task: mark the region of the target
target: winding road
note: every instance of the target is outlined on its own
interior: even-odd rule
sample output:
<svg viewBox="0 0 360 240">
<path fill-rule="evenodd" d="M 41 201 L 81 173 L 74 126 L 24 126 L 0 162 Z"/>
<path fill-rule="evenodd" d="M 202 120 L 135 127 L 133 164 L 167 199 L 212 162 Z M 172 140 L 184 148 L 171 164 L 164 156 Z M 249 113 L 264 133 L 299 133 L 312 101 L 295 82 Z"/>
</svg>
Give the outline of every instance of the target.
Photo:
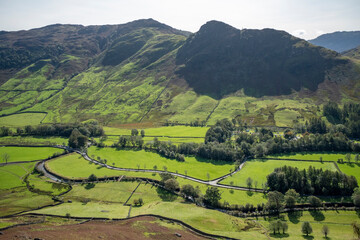
<svg viewBox="0 0 360 240">
<path fill-rule="evenodd" d="M 208 181 L 206 181 L 188 176 L 178 173 L 166 172 L 174 176 L 179 177 L 199 183 L 208 185 L 218 187 L 237 190 L 249 191 L 249 188 L 219 184 L 219 182 L 228 177 L 240 171 L 243 167 L 246 161 L 240 165 L 236 170 L 230 173 L 215 179 Z M 66 150 L 70 152 L 75 152 L 81 155 L 84 159 L 93 163 L 112 170 L 120 171 L 139 172 L 160 173 L 164 173 L 164 171 L 147 169 L 139 169 L 123 168 L 111 166 L 100 162 L 93 159 L 88 156 L 87 153 L 81 152 L 82 151 L 72 149 L 66 146 L 57 145 L 53 147 L 60 148 Z M 44 175 L 54 181 L 61 182 L 64 180 L 60 179 L 45 168 L 44 165 L 47 160 L 46 160 L 37 165 L 38 170 L 44 173 Z M 255 192 L 263 192 L 263 189 L 258 189 L 250 188 L 250 191 Z"/>
</svg>

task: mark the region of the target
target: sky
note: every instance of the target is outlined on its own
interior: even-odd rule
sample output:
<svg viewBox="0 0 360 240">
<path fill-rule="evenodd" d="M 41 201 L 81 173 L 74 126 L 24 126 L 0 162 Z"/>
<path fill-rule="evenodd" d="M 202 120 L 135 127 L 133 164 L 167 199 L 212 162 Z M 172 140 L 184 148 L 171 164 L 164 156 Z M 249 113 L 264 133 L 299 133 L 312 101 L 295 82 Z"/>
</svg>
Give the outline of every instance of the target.
<svg viewBox="0 0 360 240">
<path fill-rule="evenodd" d="M 12 31 L 32 29 L 56 23 L 69 24 L 95 25 L 112 24 L 120 24 L 139 19 L 151 18 L 175 28 L 192 32 L 198 31 L 200 27 L 208 21 L 213 20 L 222 21 L 239 29 L 255 29 L 272 28 L 286 31 L 295 36 L 305 39 L 312 39 L 322 34 L 338 31 L 349 31 L 360 30 L 360 0 L 0 0 L 0 30 Z"/>
</svg>

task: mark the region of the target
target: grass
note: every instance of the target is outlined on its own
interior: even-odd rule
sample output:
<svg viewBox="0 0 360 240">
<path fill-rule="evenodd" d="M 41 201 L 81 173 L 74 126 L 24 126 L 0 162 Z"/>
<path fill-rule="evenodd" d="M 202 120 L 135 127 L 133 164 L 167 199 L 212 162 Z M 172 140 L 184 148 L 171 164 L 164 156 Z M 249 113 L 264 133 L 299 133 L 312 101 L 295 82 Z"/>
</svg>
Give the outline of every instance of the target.
<svg viewBox="0 0 360 240">
<path fill-rule="evenodd" d="M 121 182 L 95 183 L 95 185 L 87 184 L 81 185 L 77 185 L 73 186 L 73 188 L 65 197 L 66 200 L 71 199 L 71 200 L 82 201 L 86 198 L 92 202 L 115 203 L 125 203 L 130 196 L 132 192 L 138 184 L 138 182 L 125 182 L 123 181 Z"/>
<path fill-rule="evenodd" d="M 286 235 L 276 235 L 270 234 L 271 237 L 276 238 L 280 238 L 300 240 L 307 239 L 325 239 L 323 234 L 321 230 L 323 225 L 327 225 L 330 231 L 327 239 L 335 240 L 354 239 L 353 231 L 351 225 L 352 222 L 360 220 L 358 212 L 352 211 L 304 211 L 302 212 L 297 212 L 285 214 L 281 214 L 281 219 L 287 222 L 289 228 Z M 313 233 L 307 237 L 301 233 L 301 226 L 304 221 L 309 221 L 313 229 Z M 267 228 L 269 224 L 269 218 L 261 218 L 257 220 L 257 221 Z"/>
<path fill-rule="evenodd" d="M 39 195 L 35 193 L 28 191 L 26 187 L 19 187 L 11 190 L 0 190 L 0 216 L 4 216 L 20 212 L 21 211 L 30 211 L 30 210 L 54 203 L 50 196 L 46 195 Z"/>
<path fill-rule="evenodd" d="M 184 174 L 187 170 L 187 175 L 193 177 L 205 180 L 207 180 L 207 172 L 210 176 L 210 179 L 214 179 L 229 173 L 229 170 L 234 168 L 235 166 L 226 162 L 214 161 L 192 157 L 186 157 L 185 162 L 181 162 L 163 157 L 156 153 L 143 150 L 118 150 L 114 148 L 102 148 L 90 147 L 88 150 L 88 155 L 90 156 L 94 155 L 96 159 L 98 156 L 102 159 L 107 159 L 109 164 L 114 163 L 117 167 L 138 169 L 136 168 L 147 169 L 152 169 L 156 165 L 158 170 L 164 170 L 164 166 L 167 166 L 167 171 L 174 172 L 178 171 L 178 173 Z"/>
<path fill-rule="evenodd" d="M 8 162 L 30 161 L 39 160 L 45 159 L 52 156 L 54 154 L 58 153 L 60 154 L 64 152 L 64 150 L 56 148 L 44 147 L 0 147 L 0 155 L 2 164 L 4 162 L 3 155 L 5 153 L 9 154 L 9 158 Z"/>
<path fill-rule="evenodd" d="M 181 137 L 205 137 L 206 132 L 210 128 L 206 127 L 201 127 L 179 126 L 169 126 L 167 127 L 147 128 L 143 129 L 145 131 L 145 136 L 160 136 Z M 104 127 L 105 134 L 108 135 L 131 135 L 131 129 L 122 128 Z M 139 134 L 142 129 L 139 129 L 138 128 Z"/>
<path fill-rule="evenodd" d="M 276 126 L 281 127 L 289 127 L 293 126 L 295 119 L 296 121 L 298 117 L 301 116 L 299 112 L 293 110 L 287 109 L 283 110 L 280 110 L 276 111 L 274 117 L 276 124 Z"/>
<path fill-rule="evenodd" d="M 0 169 L 0 190 L 3 189 L 9 189 L 22 186 L 26 186 L 23 180 L 28 173 L 31 173 L 34 167 L 35 163 L 21 163 L 23 164 L 18 164 L 1 166 Z"/>
<path fill-rule="evenodd" d="M 43 176 L 40 176 L 36 174 L 30 174 L 28 178 L 29 183 L 34 189 L 39 190 L 45 192 L 47 192 L 49 195 L 56 196 L 68 190 L 70 188 L 66 185 L 49 181 L 47 180 L 49 179 Z"/>
<path fill-rule="evenodd" d="M 267 157 L 274 158 L 285 159 L 304 160 L 309 160 L 320 161 L 320 157 L 322 157 L 323 161 L 332 161 L 336 162 L 340 158 L 346 161 L 345 157 L 347 153 L 339 153 L 319 152 L 302 152 L 300 153 L 281 154 L 275 155 L 270 155 Z M 355 161 L 354 160 L 356 154 L 350 153 L 351 157 L 351 161 Z"/>
<path fill-rule="evenodd" d="M 46 115 L 45 113 L 19 113 L 21 114 L 16 114 L 8 116 L 2 117 L 0 117 L 0 125 L 2 126 L 15 127 L 22 127 L 28 125 L 39 125 Z"/>
<path fill-rule="evenodd" d="M 68 138 L 56 137 L 50 137 L 30 136 L 9 136 L 5 137 L 0 137 L 0 144 L 3 145 L 15 144 L 16 145 L 31 145 L 39 146 L 62 145 L 64 142 L 65 144 L 68 142 Z"/>
<path fill-rule="evenodd" d="M 93 217 L 114 218 L 126 218 L 129 210 L 129 207 L 122 204 L 114 203 L 108 204 L 110 203 L 96 202 L 90 202 L 86 204 L 79 202 L 75 202 L 71 203 L 67 203 L 63 204 L 53 207 L 33 211 L 33 212 L 43 214 L 49 214 L 66 216 L 67 213 L 74 217 L 89 217 L 89 218 Z"/>
<path fill-rule="evenodd" d="M 257 188 L 262 188 L 262 185 L 266 183 L 266 177 L 275 169 L 286 165 L 299 168 L 300 169 L 306 169 L 311 166 L 317 168 L 321 168 L 325 170 L 329 170 L 336 171 L 336 169 L 333 163 L 308 162 L 285 161 L 273 160 L 252 160 L 245 163 L 244 167 L 240 171 L 233 175 L 221 181 L 221 184 L 230 185 L 232 181 L 234 186 L 247 187 L 246 182 L 247 178 L 252 178 L 254 182 L 252 187 L 254 187 L 255 181 L 257 181 Z"/>
<path fill-rule="evenodd" d="M 95 174 L 98 177 L 107 177 L 120 176 L 125 175 L 130 177 L 134 176 L 138 177 L 151 178 L 159 180 L 160 178 L 157 173 L 154 177 L 151 173 L 139 172 L 120 171 L 112 170 L 94 164 L 86 160 L 81 156 L 75 153 L 70 154 L 45 162 L 48 169 L 62 176 L 67 178 L 74 179 L 78 178 L 87 179 L 91 174 Z M 73 166 L 70 169 L 69 166 Z"/>
<path fill-rule="evenodd" d="M 338 166 L 342 172 L 348 175 L 354 176 L 357 180 L 360 185 L 360 164 L 350 163 L 345 163 L 343 164 L 338 164 Z"/>
</svg>

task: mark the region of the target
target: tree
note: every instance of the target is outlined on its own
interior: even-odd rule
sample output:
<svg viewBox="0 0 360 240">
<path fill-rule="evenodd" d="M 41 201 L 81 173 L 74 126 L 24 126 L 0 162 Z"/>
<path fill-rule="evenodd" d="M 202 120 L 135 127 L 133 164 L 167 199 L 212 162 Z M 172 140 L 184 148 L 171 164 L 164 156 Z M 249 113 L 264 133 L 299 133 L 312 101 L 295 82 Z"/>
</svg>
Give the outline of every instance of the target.
<svg viewBox="0 0 360 240">
<path fill-rule="evenodd" d="M 248 186 L 250 192 L 251 185 L 252 187 L 253 179 L 250 177 L 248 177 L 246 181 L 247 186 Z"/>
<path fill-rule="evenodd" d="M 140 133 L 141 135 L 141 137 L 145 137 L 145 130 L 143 128 Z"/>
<path fill-rule="evenodd" d="M 314 196 L 310 196 L 308 199 L 308 202 L 314 207 L 319 207 L 323 204 L 322 203 L 321 199 L 318 198 Z"/>
<path fill-rule="evenodd" d="M 204 196 L 204 201 L 208 204 L 212 206 L 218 206 L 221 199 L 221 194 L 218 188 L 214 187 L 211 187 L 206 190 L 206 194 Z"/>
<path fill-rule="evenodd" d="M 131 132 L 131 136 L 138 136 L 139 133 L 137 129 L 132 129 Z"/>
<path fill-rule="evenodd" d="M 194 199 L 198 197 L 199 197 L 199 193 L 198 189 L 195 189 L 192 185 L 188 184 L 181 186 L 181 191 L 180 191 L 182 195 L 187 196 L 189 196 L 193 198 Z"/>
<path fill-rule="evenodd" d="M 345 158 L 350 164 L 351 158 L 351 154 L 349 153 L 347 153 L 345 157 Z"/>
<path fill-rule="evenodd" d="M 207 173 L 207 178 L 209 182 L 210 179 L 210 175 L 211 174 Z"/>
<path fill-rule="evenodd" d="M 354 158 L 355 162 L 358 163 L 360 159 L 360 158 L 359 154 L 356 154 Z"/>
<path fill-rule="evenodd" d="M 360 207 L 360 188 L 356 188 L 355 187 L 354 192 L 351 197 L 355 206 Z"/>
<path fill-rule="evenodd" d="M 307 234 L 305 235 L 307 236 L 313 232 L 311 231 L 313 231 L 311 226 L 309 222 L 308 221 L 304 221 L 306 222 L 303 222 L 301 230 L 303 234 Z"/>
<path fill-rule="evenodd" d="M 285 233 L 288 229 L 288 224 L 285 222 L 281 222 L 281 228 L 284 235 Z"/>
<path fill-rule="evenodd" d="M 157 165 L 154 165 L 153 167 L 153 171 L 154 169 L 156 172 L 157 168 Z"/>
<path fill-rule="evenodd" d="M 277 191 L 273 191 L 268 193 L 268 197 L 267 208 L 271 210 L 280 211 L 283 207 L 283 200 L 284 198 L 283 194 Z"/>
<path fill-rule="evenodd" d="M 4 163 L 5 162 L 7 164 L 10 158 L 10 155 L 8 153 L 4 152 L 2 155 L 2 159 Z"/>
<path fill-rule="evenodd" d="M 329 233 L 329 229 L 327 225 L 324 225 L 322 228 L 322 232 L 324 235 L 326 239 L 327 237 L 327 236 Z"/>
<path fill-rule="evenodd" d="M 68 145 L 73 148 L 81 148 L 86 146 L 88 139 L 88 138 L 81 133 L 80 132 L 77 128 L 75 128 L 73 129 L 68 141 Z"/>
<path fill-rule="evenodd" d="M 88 177 L 88 181 L 91 182 L 97 181 L 99 179 L 95 176 L 97 175 L 92 174 Z"/>
<path fill-rule="evenodd" d="M 321 159 L 319 159 L 322 164 L 323 160 L 322 156 L 321 155 L 320 158 Z"/>
<path fill-rule="evenodd" d="M 179 188 L 179 184 L 174 178 L 170 178 L 172 179 L 169 179 L 165 181 L 165 185 L 164 185 L 166 189 L 167 189 L 174 192 L 175 190 L 176 192 Z"/>
<path fill-rule="evenodd" d="M 300 194 L 295 191 L 294 189 L 289 189 L 285 194 L 284 200 L 287 207 L 291 207 L 295 206 L 298 199 L 300 195 Z"/>
</svg>

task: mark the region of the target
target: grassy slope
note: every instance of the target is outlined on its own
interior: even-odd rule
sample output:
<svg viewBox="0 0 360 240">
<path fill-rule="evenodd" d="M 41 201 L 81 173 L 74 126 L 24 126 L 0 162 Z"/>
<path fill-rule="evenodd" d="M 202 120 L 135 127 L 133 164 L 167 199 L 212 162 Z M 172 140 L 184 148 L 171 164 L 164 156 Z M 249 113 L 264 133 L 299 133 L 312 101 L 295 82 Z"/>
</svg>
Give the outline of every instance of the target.
<svg viewBox="0 0 360 240">
<path fill-rule="evenodd" d="M 184 174 L 187 170 L 187 175 L 193 177 L 205 180 L 207 180 L 207 173 L 210 173 L 210 179 L 214 179 L 229 173 L 229 170 L 234 168 L 234 166 L 225 162 L 213 161 L 192 157 L 186 157 L 185 162 L 179 162 L 174 159 L 173 160 L 160 156 L 159 154 L 142 150 L 117 150 L 113 148 L 101 148 L 89 147 L 88 152 L 89 156 L 95 155 L 95 158 L 99 156 L 103 159 L 107 159 L 108 164 L 116 163 L 114 166 L 125 168 L 131 168 L 152 169 L 156 165 L 158 170 L 164 170 L 163 167 L 167 166 L 167 171 L 174 172 L 178 171 L 179 173 Z"/>
<path fill-rule="evenodd" d="M 308 239 L 325 239 L 321 231 L 323 225 L 327 225 L 330 231 L 327 239 L 335 240 L 354 239 L 353 231 L 351 225 L 351 223 L 355 221 L 359 222 L 360 218 L 358 213 L 354 211 L 323 211 L 313 212 L 303 211 L 305 212 L 300 212 L 285 214 L 281 214 L 282 218 L 286 221 L 289 226 L 288 234 L 284 235 L 269 235 L 274 238 L 282 238 L 299 240 Z M 304 221 L 309 221 L 313 229 L 313 233 L 307 237 L 301 233 L 301 226 Z M 265 219 L 261 218 L 257 221 L 266 227 L 268 226 L 268 219 L 264 220 Z"/>
<path fill-rule="evenodd" d="M 332 163 L 308 162 L 285 161 L 273 160 L 254 160 L 246 162 L 246 163 L 242 170 L 237 173 L 231 177 L 227 178 L 220 183 L 224 184 L 229 186 L 232 181 L 234 186 L 239 186 L 246 187 L 246 181 L 249 177 L 253 179 L 253 188 L 256 180 L 257 182 L 257 188 L 261 188 L 263 183 L 264 185 L 266 181 L 266 176 L 270 174 L 276 168 L 287 165 L 289 166 L 296 167 L 300 169 L 307 169 L 310 165 L 316 168 L 320 168 L 336 171 L 335 167 Z"/>
<path fill-rule="evenodd" d="M 8 162 L 28 161 L 39 160 L 45 159 L 52 156 L 55 153 L 63 153 L 64 151 L 65 150 L 55 148 L 45 147 L 0 147 L 0 156 L 1 156 L 5 153 L 9 153 L 9 158 Z M 3 158 L 0 162 L 4 162 Z"/>
<path fill-rule="evenodd" d="M 302 153 L 285 154 L 275 155 L 271 155 L 267 156 L 270 157 L 282 159 L 293 159 L 308 160 L 312 160 L 319 161 L 320 159 L 321 156 L 323 160 L 324 161 L 332 161 L 336 162 L 340 158 L 346 161 L 345 157 L 346 155 L 346 153 L 333 153 L 325 152 L 321 153 L 317 152 L 312 153 L 310 152 L 306 152 Z M 356 154 L 351 154 L 351 161 L 354 161 L 354 158 Z"/>
<path fill-rule="evenodd" d="M 0 175 L 0 189 L 10 189 L 16 187 L 25 186 L 25 184 L 23 180 L 26 175 L 31 172 L 34 167 L 35 163 L 24 163 L 22 164 L 21 164 L 1 166 L 0 169 L 1 174 Z"/>
<path fill-rule="evenodd" d="M 68 138 L 56 137 L 47 137 L 27 136 L 10 136 L 6 137 L 0 137 L 0 144 L 5 145 L 11 144 L 22 145 L 26 145 L 45 146 L 61 144 L 65 143 L 65 145 L 68 141 Z"/>
<path fill-rule="evenodd" d="M 169 126 L 169 127 L 147 128 L 144 129 L 145 132 L 145 136 L 160 136 L 181 137 L 205 137 L 206 131 L 210 128 L 206 127 L 201 127 L 179 126 Z M 104 127 L 105 134 L 108 135 L 131 135 L 131 129 L 121 128 L 108 127 Z M 142 129 L 138 129 L 139 133 Z"/>
<path fill-rule="evenodd" d="M 40 124 L 42 120 L 46 115 L 45 113 L 24 113 L 20 114 L 16 114 L 8 116 L 2 117 L 0 119 L 0 125 L 2 126 L 19 127 L 29 125 L 36 125 Z"/>
</svg>

